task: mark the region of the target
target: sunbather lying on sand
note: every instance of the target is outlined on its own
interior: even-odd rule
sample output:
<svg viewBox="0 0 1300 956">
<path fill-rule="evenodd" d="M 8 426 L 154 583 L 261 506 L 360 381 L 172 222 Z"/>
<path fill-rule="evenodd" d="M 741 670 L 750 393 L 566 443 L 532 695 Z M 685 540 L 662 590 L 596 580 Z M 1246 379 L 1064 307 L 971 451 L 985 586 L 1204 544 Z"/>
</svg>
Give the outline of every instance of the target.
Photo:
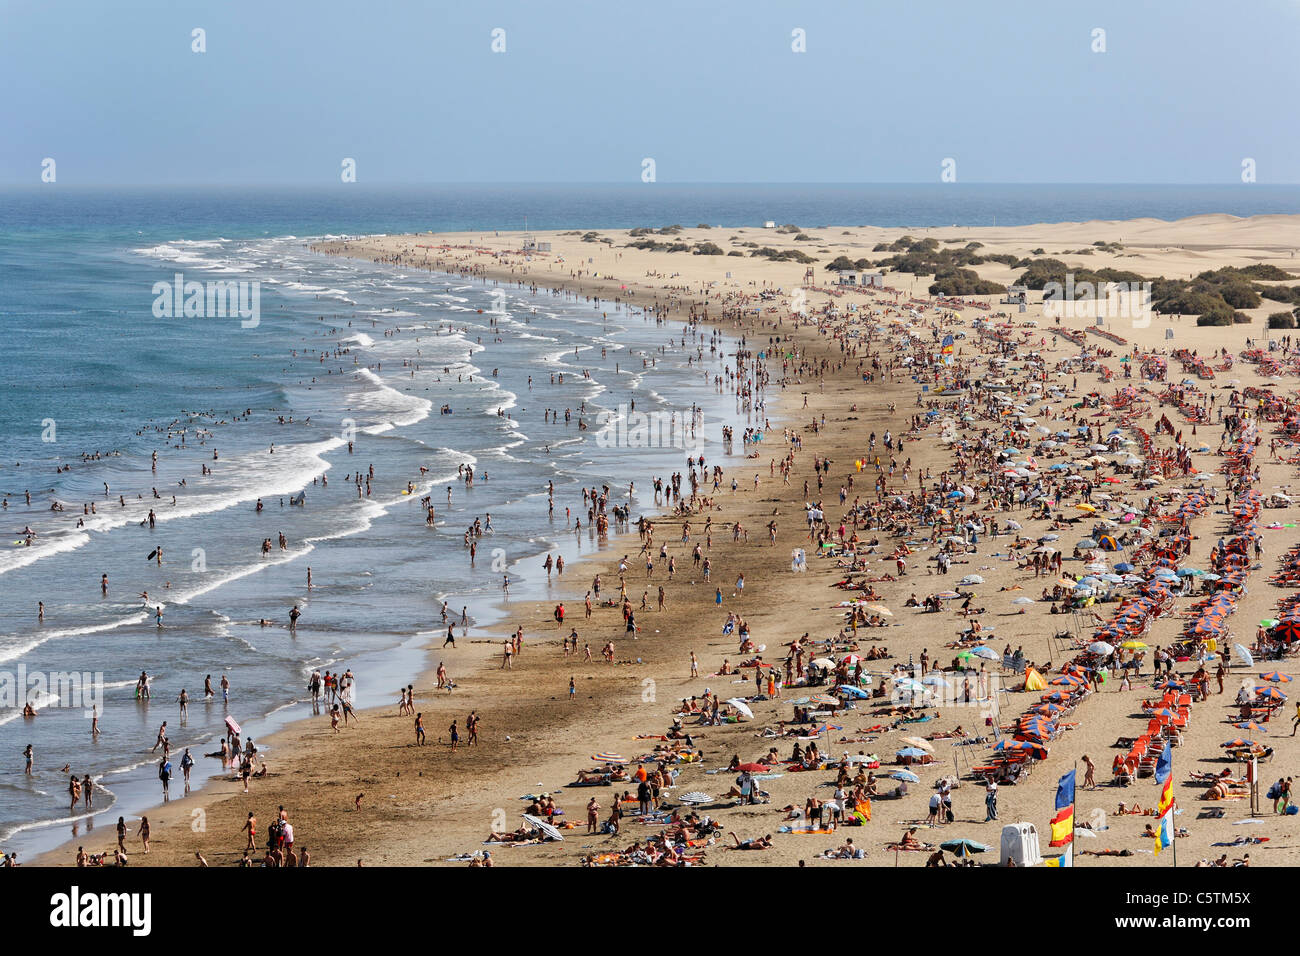
<svg viewBox="0 0 1300 956">
<path fill-rule="evenodd" d="M 729 832 L 729 836 L 735 841 L 734 849 L 743 850 L 764 850 L 770 848 L 772 844 L 772 836 L 769 834 L 760 838 L 755 838 L 744 841 L 740 841 L 735 832 Z"/>
</svg>

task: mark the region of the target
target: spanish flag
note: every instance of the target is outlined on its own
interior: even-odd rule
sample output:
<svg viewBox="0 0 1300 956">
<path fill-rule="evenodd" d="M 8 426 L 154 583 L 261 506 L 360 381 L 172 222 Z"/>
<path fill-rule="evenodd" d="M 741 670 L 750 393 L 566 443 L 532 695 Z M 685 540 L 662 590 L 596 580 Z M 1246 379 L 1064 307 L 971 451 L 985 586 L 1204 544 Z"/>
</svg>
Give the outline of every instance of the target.
<svg viewBox="0 0 1300 956">
<path fill-rule="evenodd" d="M 1066 845 L 1071 843 L 1073 839 L 1074 817 L 1074 806 L 1070 805 L 1058 812 L 1051 821 L 1051 839 L 1048 845 L 1053 847 Z"/>
<path fill-rule="evenodd" d="M 1165 781 L 1158 799 L 1157 808 L 1157 816 L 1163 816 L 1171 807 L 1173 802 L 1172 779 L 1172 774 Z"/>
<path fill-rule="evenodd" d="M 1075 771 L 1071 770 L 1062 776 L 1059 781 L 1055 801 L 1056 814 L 1051 821 L 1051 839 L 1048 846 L 1063 846 L 1071 843 L 1073 839 L 1074 819 Z"/>
</svg>

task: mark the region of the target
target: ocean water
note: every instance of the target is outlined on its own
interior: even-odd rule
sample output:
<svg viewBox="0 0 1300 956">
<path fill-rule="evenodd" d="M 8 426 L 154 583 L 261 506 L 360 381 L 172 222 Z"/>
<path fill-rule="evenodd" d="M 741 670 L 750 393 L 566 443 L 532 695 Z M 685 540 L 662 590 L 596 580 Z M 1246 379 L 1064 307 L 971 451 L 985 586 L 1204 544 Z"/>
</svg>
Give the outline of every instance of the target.
<svg viewBox="0 0 1300 956">
<path fill-rule="evenodd" d="M 148 228 L 34 221 L 0 239 L 0 319 L 5 329 L 0 434 L 0 683 L 0 755 L 0 847 L 30 853 L 72 833 L 108 845 L 115 818 L 161 798 L 152 746 L 160 723 L 168 720 L 175 769 L 183 746 L 198 754 L 215 749 L 227 714 L 254 737 L 309 712 L 305 683 L 312 668 L 355 671 L 359 706 L 390 702 L 429 660 L 420 648 L 442 637 L 441 600 L 479 626 L 500 615 L 503 575 L 513 578 L 510 601 L 546 595 L 545 553 L 574 557 L 597 547 L 579 489 L 606 484 L 637 515 L 653 504 L 649 476 L 683 468 L 688 446 L 719 461 L 724 423 L 741 431 L 750 420 L 712 377 L 724 376 L 734 345 L 706 330 L 694 334 L 609 302 L 496 287 L 477 281 L 315 255 L 289 225 L 263 219 L 251 230 L 186 227 L 176 208 Z M 179 272 L 187 279 L 260 282 L 260 323 L 246 329 L 237 318 L 156 317 L 154 285 Z M 53 706 L 58 690 L 23 678 L 66 673 L 102 674 L 101 737 L 91 740 L 88 698 Z M 603 417 L 633 411 L 660 416 L 659 447 L 629 448 L 595 439 Z M 100 781 L 96 819 L 69 812 L 64 765 Z M 490 524 L 471 566 L 463 535 L 475 519 Z M 232 682 L 230 703 L 201 698 L 205 675 L 217 686 L 223 674 Z M 134 682 L 143 669 L 152 677 L 152 699 L 137 701 Z M 37 773 L 25 776 L 21 751 L 34 746 Z M 33 720 L 20 715 L 24 688 L 40 712 Z M 183 723 L 175 699 L 183 688 L 193 700 Z M 199 756 L 196 780 L 221 769 Z M 431 528 L 419 499 L 427 494 L 437 513 Z M 293 605 L 304 611 L 295 633 L 286 626 Z M 457 474 L 464 464 L 477 472 L 471 488 Z M 555 513 L 547 509 L 547 483 L 554 485 Z M 585 527 L 574 534 L 568 507 Z M 455 677 L 457 651 L 445 655 Z"/>
<path fill-rule="evenodd" d="M 804 224 L 971 225 L 1227 212 L 1239 215 L 1297 211 L 1295 187 L 655 186 L 341 188 L 332 190 L 98 190 L 52 187 L 0 191 L 0 498 L 0 847 L 29 854 L 75 834 L 95 848 L 112 843 L 112 822 L 159 799 L 153 738 L 166 719 L 175 750 L 194 749 L 197 781 L 219 769 L 197 755 L 214 748 L 228 714 L 255 737 L 307 713 L 305 680 L 312 669 L 354 669 L 360 706 L 388 702 L 430 659 L 421 649 L 443 631 L 438 611 L 444 598 L 483 625 L 499 614 L 502 573 L 510 573 L 514 601 L 546 594 L 545 552 L 575 556 L 601 546 L 587 530 L 574 535 L 563 509 L 580 503 L 580 487 L 608 483 L 618 497 L 636 480 L 633 517 L 650 506 L 648 477 L 682 468 L 682 448 L 606 448 L 576 424 L 625 407 L 703 422 L 697 433 L 707 459 L 722 460 L 721 430 L 762 424 L 708 378 L 722 373 L 736 344 L 702 329 L 696 336 L 607 302 L 507 289 L 504 298 L 480 281 L 314 255 L 306 246 L 319 237 L 399 231 L 582 228 L 670 224 L 759 225 L 765 219 Z M 259 282 L 261 321 L 155 316 L 155 285 L 178 273 L 190 280 Z M 24 720 L 13 682 L 22 674 L 102 672 L 101 737 L 92 741 L 86 711 L 35 698 L 41 716 Z M 63 764 L 101 782 L 94 819 L 69 812 Z M 462 538 L 467 526 L 492 514 L 472 568 Z M 231 680 L 230 704 L 202 701 L 203 678 Z M 134 681 L 143 669 L 153 677 L 153 699 L 136 701 Z M 183 687 L 193 701 L 183 724 L 174 699 Z M 419 499 L 430 494 L 438 522 L 428 527 Z M 37 773 L 25 776 L 21 751 L 31 743 Z M 374 468 L 368 494 L 347 478 Z M 479 474 L 472 490 L 457 480 L 461 464 Z M 305 612 L 295 634 L 285 624 L 295 603 Z M 546 511 L 547 481 L 555 483 L 556 515 Z"/>
</svg>

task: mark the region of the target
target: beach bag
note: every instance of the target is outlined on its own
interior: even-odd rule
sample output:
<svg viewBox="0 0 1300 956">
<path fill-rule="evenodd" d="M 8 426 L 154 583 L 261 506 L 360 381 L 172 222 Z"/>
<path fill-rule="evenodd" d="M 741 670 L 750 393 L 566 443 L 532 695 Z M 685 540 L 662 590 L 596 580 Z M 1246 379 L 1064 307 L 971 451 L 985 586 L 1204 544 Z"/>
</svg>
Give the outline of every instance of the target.
<svg viewBox="0 0 1300 956">
<path fill-rule="evenodd" d="M 1279 795 L 1279 789 L 1277 784 L 1275 782 L 1269 789 L 1266 794 L 1266 798 L 1271 799 L 1276 799 Z"/>
<path fill-rule="evenodd" d="M 945 812 L 946 821 L 949 823 L 955 822 L 955 813 L 950 809 Z"/>
<path fill-rule="evenodd" d="M 1300 812 L 1300 806 L 1293 804 L 1286 806 L 1285 812 L 1286 815 L 1294 815 Z"/>
</svg>

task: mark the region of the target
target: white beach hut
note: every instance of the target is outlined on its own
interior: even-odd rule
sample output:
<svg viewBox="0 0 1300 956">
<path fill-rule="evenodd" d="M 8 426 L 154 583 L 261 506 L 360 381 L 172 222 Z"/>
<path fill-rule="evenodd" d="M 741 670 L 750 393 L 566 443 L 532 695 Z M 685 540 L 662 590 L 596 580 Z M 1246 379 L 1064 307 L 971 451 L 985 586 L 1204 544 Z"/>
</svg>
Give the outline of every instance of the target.
<svg viewBox="0 0 1300 956">
<path fill-rule="evenodd" d="M 1020 822 L 1005 825 L 1002 831 L 1001 842 L 1000 865 L 1005 866 L 1012 861 L 1016 867 L 1039 866 L 1044 861 L 1041 855 L 1038 835 L 1034 823 Z"/>
</svg>

